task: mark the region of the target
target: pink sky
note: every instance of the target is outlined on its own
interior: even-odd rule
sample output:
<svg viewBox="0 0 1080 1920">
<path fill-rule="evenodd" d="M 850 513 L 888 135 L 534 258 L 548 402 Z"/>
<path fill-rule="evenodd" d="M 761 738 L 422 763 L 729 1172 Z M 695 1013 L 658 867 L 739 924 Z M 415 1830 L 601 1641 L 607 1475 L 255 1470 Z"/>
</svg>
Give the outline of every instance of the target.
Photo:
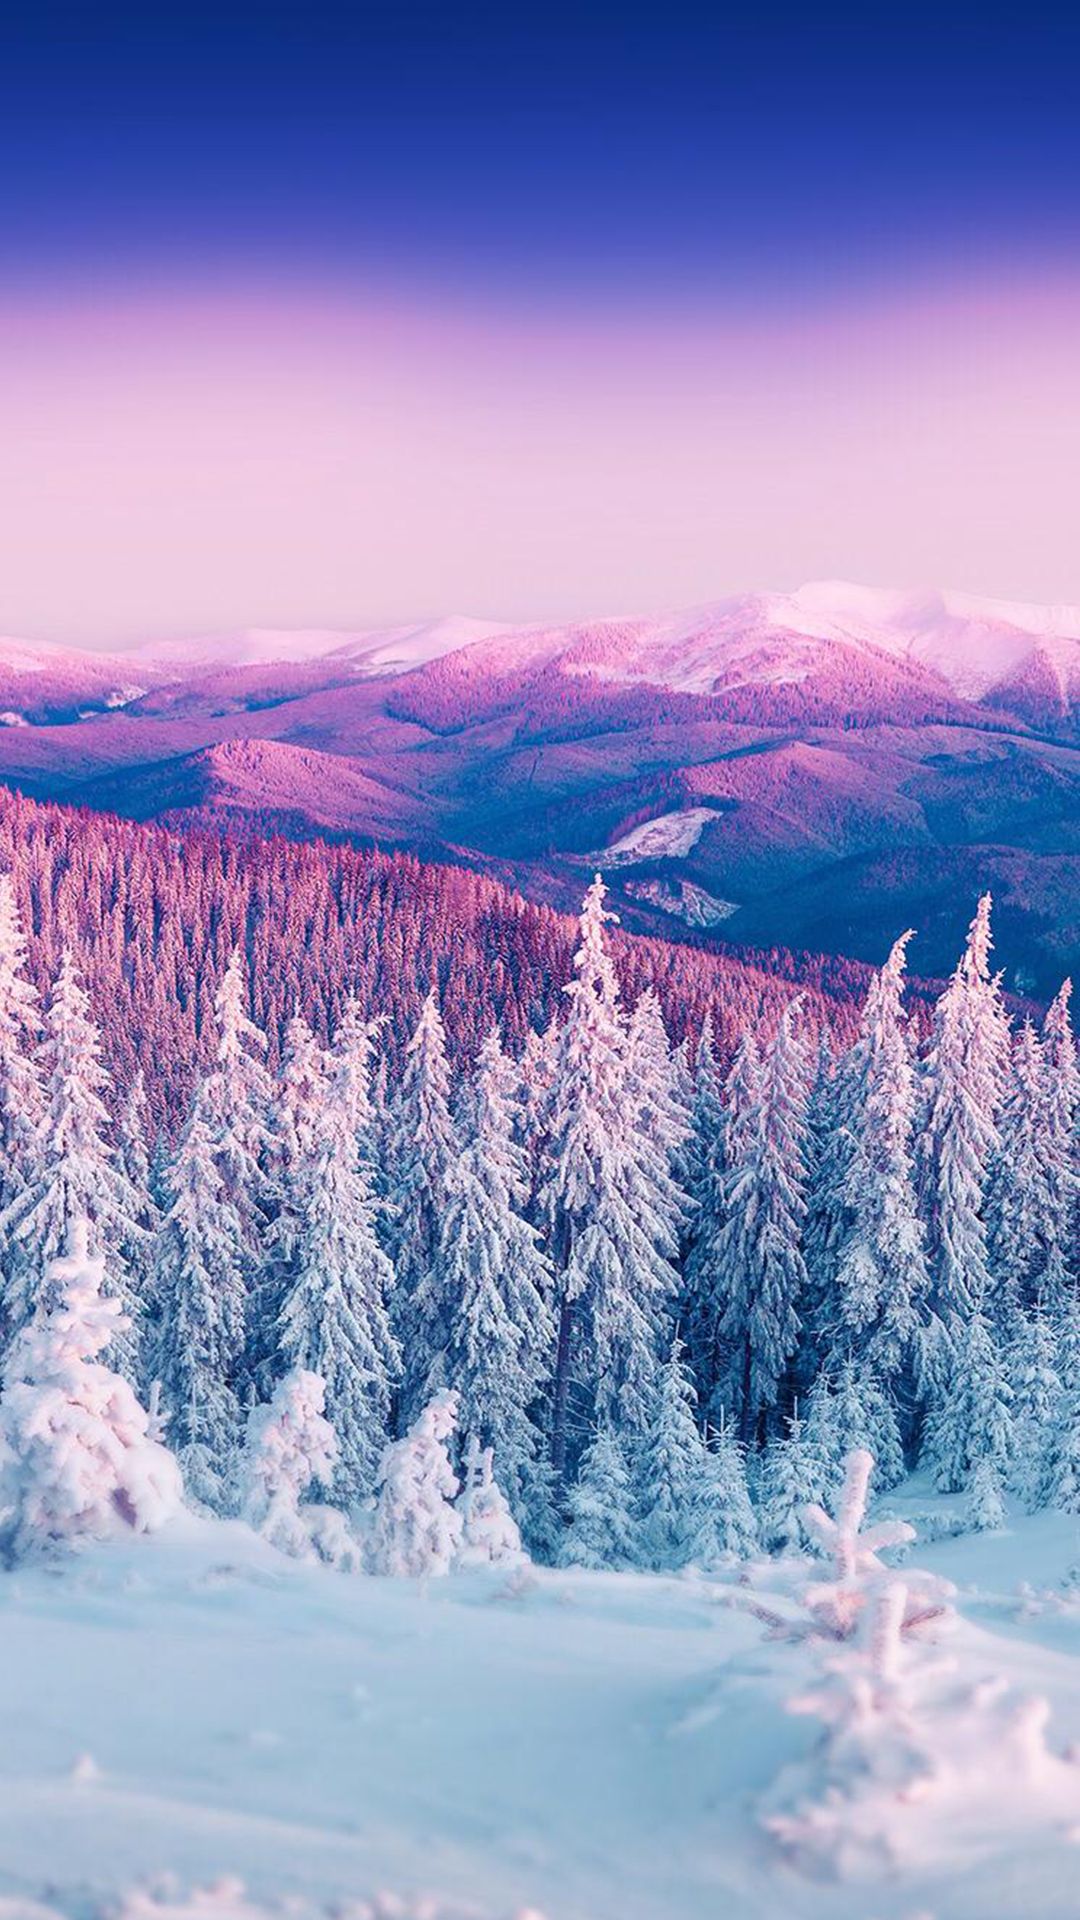
<svg viewBox="0 0 1080 1920">
<path fill-rule="evenodd" d="M 735 591 L 837 576 L 896 586 L 944 584 L 1003 597 L 1080 601 L 1080 554 L 1076 539 L 1076 455 L 1080 440 L 1080 285 L 1042 283 L 1030 296 L 1019 287 L 873 301 L 809 319 L 792 314 L 764 328 L 663 313 L 560 319 L 450 309 L 433 299 L 408 304 L 259 293 L 54 305 L 41 295 L 9 299 L 0 321 L 0 632 L 97 644 L 250 625 L 354 627 L 455 611 L 524 619 L 691 604 Z"/>
</svg>

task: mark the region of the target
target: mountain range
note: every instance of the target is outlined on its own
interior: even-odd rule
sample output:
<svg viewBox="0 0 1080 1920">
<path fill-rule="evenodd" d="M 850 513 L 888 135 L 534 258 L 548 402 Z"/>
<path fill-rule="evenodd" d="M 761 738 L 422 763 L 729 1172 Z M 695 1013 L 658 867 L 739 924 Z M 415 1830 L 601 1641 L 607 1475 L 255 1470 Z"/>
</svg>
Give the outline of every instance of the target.
<svg viewBox="0 0 1080 1920">
<path fill-rule="evenodd" d="M 31 793 L 140 818 L 250 825 L 296 837 L 328 835 L 395 845 L 485 869 L 558 906 L 572 905 L 591 867 L 604 866 L 626 925 L 712 943 L 812 949 L 873 960 L 906 924 L 920 927 L 918 969 L 937 974 L 950 964 L 979 889 L 995 891 L 1000 954 L 1016 990 L 1043 995 L 1080 961 L 1080 608 L 1019 605 L 945 592 L 899 593 L 821 582 L 790 593 L 744 595 L 679 613 L 525 627 L 454 617 L 402 628 L 288 633 L 265 629 L 145 645 L 111 655 L 0 640 L 0 779 Z"/>
</svg>

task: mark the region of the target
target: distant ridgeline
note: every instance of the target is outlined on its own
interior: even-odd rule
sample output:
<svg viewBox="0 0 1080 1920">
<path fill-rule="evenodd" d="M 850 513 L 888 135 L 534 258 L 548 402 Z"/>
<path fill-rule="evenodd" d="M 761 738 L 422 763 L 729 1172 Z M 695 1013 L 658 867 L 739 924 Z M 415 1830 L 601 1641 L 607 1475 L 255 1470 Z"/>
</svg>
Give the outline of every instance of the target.
<svg viewBox="0 0 1080 1920">
<path fill-rule="evenodd" d="M 575 922 L 467 869 L 423 863 L 409 855 L 189 829 L 182 834 L 33 800 L 0 788 L 0 872 L 10 872 L 28 944 L 28 973 L 45 996 L 67 945 L 71 945 L 101 1028 L 107 1064 L 119 1091 L 142 1069 L 152 1122 L 172 1128 L 182 1115 L 196 1070 L 213 1052 L 213 1000 L 231 953 L 239 948 L 248 974 L 253 1015 L 268 1035 L 270 1064 L 278 1062 L 287 1021 L 299 1010 L 324 1041 L 336 1026 L 348 995 L 355 994 L 365 1015 L 385 1016 L 385 1049 L 394 1068 L 431 987 L 438 993 L 452 1058 L 471 1059 L 494 1021 L 513 1052 L 562 1005 L 575 939 Z M 746 1023 L 773 1025 L 782 1007 L 801 991 L 805 1022 L 850 1039 L 869 970 L 859 963 L 778 950 L 734 956 L 616 932 L 612 942 L 623 992 L 631 1004 L 647 985 L 656 987 L 672 1038 L 696 1037 L 709 1011 L 719 1053 L 727 1058 Z"/>
</svg>

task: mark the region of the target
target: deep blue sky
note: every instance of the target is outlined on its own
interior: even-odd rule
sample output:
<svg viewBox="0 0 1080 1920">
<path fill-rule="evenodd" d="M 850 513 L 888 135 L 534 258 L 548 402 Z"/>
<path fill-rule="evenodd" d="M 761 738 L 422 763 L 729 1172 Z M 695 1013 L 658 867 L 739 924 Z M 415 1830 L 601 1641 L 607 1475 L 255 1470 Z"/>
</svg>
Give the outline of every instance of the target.
<svg viewBox="0 0 1080 1920">
<path fill-rule="evenodd" d="M 538 299 L 722 297 L 735 303 L 827 292 L 867 276 L 947 273 L 970 258 L 1071 258 L 1080 222 L 1080 10 L 1033 5 L 747 5 L 737 9 L 656 7 L 272 5 L 58 5 L 38 0 L 7 21 L 0 60 L 0 266 L 16 280 L 265 271 L 296 277 L 458 283 L 497 297 Z"/>
</svg>

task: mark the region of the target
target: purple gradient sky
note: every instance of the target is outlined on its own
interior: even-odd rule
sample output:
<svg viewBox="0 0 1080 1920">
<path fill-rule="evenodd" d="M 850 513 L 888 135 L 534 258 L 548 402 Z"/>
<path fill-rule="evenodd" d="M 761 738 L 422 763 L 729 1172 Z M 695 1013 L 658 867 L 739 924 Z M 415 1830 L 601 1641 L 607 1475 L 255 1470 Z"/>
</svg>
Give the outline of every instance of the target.
<svg viewBox="0 0 1080 1920">
<path fill-rule="evenodd" d="M 1080 21 L 1041 1 L 867 8 L 864 0 L 765 0 L 754 8 L 531 6 L 293 3 L 38 0 L 12 13 L 0 85 L 0 633 L 102 644 L 246 625 L 364 626 L 457 611 L 519 619 L 650 609 L 825 577 L 1080 602 L 1075 502 L 1080 426 L 1080 258 L 1078 231 Z"/>
<path fill-rule="evenodd" d="M 370 625 L 454 610 L 522 619 L 689 604 L 733 591 L 836 576 L 897 585 L 940 583 L 1016 598 L 1077 598 L 1075 473 L 1080 434 L 1080 289 L 1042 277 L 1035 290 L 970 284 L 947 295 L 863 298 L 836 310 L 741 321 L 675 311 L 536 320 L 431 301 L 289 296 L 269 289 L 194 299 L 188 291 L 87 305 L 24 297 L 0 314 L 0 525 L 3 529 L 2 628 L 10 633 L 98 644 L 248 625 Z"/>
</svg>

